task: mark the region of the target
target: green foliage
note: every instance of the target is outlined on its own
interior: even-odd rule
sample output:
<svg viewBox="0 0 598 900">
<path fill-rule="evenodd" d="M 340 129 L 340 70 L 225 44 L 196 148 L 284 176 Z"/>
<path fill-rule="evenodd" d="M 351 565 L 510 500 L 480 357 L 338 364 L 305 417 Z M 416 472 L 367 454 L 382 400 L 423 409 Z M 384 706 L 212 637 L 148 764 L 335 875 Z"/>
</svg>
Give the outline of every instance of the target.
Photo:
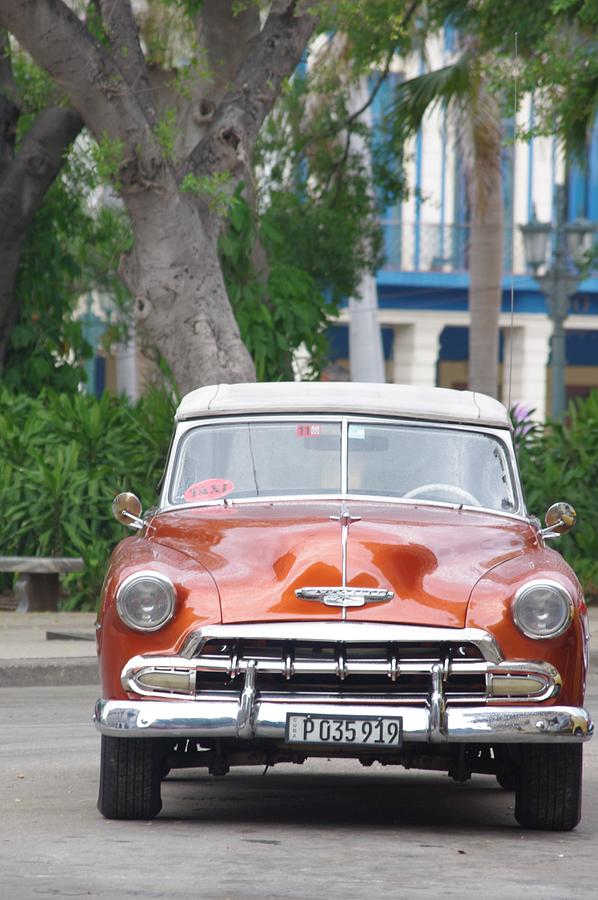
<svg viewBox="0 0 598 900">
<path fill-rule="evenodd" d="M 29 230 L 22 250 L 15 291 L 16 304 L 20 312 L 18 321 L 12 333 L 6 364 L 2 374 L 2 383 L 12 390 L 36 394 L 45 386 L 61 391 L 76 391 L 79 383 L 85 380 L 84 363 L 93 350 L 84 339 L 80 323 L 72 317 L 80 296 L 94 289 L 110 296 L 114 307 L 121 312 L 124 320 L 130 303 L 128 294 L 117 274 L 120 254 L 131 246 L 130 226 L 123 212 L 113 206 L 91 211 L 91 200 L 97 187 L 97 175 L 91 154 L 89 137 L 81 137 L 70 151 L 60 175 L 51 186 Z M 32 63 L 25 53 L 17 52 L 13 58 L 13 68 L 22 103 L 16 138 L 17 149 L 38 111 L 48 103 L 57 103 L 56 91 L 45 74 Z"/>
<path fill-rule="evenodd" d="M 373 129 L 353 113 L 352 92 L 359 66 L 354 71 L 342 48 L 339 55 L 306 73 L 297 72 L 285 87 L 274 110 L 261 130 L 253 162 L 258 179 L 250 191 L 258 213 L 252 213 L 240 190 L 236 192 L 228 219 L 228 231 L 220 241 L 220 254 L 228 292 L 244 340 L 253 358 L 259 379 L 275 380 L 292 377 L 292 353 L 303 345 L 311 356 L 311 377 L 317 377 L 327 358 L 326 328 L 329 317 L 335 315 L 342 300 L 356 295 L 364 272 L 376 272 L 382 261 L 382 237 L 379 221 L 381 212 L 405 193 L 402 160 L 389 134 L 374 136 Z M 384 32 L 380 23 L 380 53 L 396 46 L 402 37 Z M 265 252 L 266 264 L 254 261 Z M 344 5 L 343 15 L 351 13 L 350 3 Z"/>
<path fill-rule="evenodd" d="M 354 71 L 370 72 L 373 66 L 380 64 L 389 54 L 395 52 L 400 55 L 412 48 L 413 38 L 419 28 L 425 4 L 407 0 L 337 0 L 333 4 L 327 0 L 320 0 L 315 9 L 319 16 L 318 30 L 325 34 L 343 33 L 347 36 L 350 46 L 351 65 Z"/>
<path fill-rule="evenodd" d="M 85 380 L 84 363 L 93 350 L 84 339 L 80 321 L 72 317 L 80 296 L 93 288 L 110 295 L 114 307 L 124 312 L 129 306 L 129 296 L 117 274 L 120 255 L 130 244 L 130 228 L 124 213 L 114 208 L 103 208 L 95 215 L 88 214 L 84 202 L 84 184 L 80 171 L 75 175 L 68 163 L 62 175 L 51 187 L 27 234 L 17 275 L 16 296 L 21 313 L 13 333 L 1 382 L 13 391 L 23 391 L 35 395 L 45 386 L 68 392 L 76 391 L 79 383 Z"/>
<path fill-rule="evenodd" d="M 544 427 L 518 423 L 518 453 L 528 509 L 540 518 L 554 501 L 565 500 L 574 506 L 578 514 L 578 520 L 574 529 L 551 544 L 562 553 L 577 573 L 588 597 L 598 598 L 598 509 L 593 491 L 587 488 L 598 483 L 598 392 L 592 392 L 588 398 L 570 404 L 564 423 L 549 423 Z"/>
<path fill-rule="evenodd" d="M 286 246 L 287 235 L 280 231 L 273 210 L 267 210 L 258 223 L 242 193 L 242 184 L 235 193 L 228 220 L 228 229 L 219 242 L 220 256 L 229 297 L 244 341 L 254 361 L 258 380 L 293 380 L 292 353 L 304 343 L 311 353 L 311 375 L 316 376 L 326 356 L 327 346 L 325 331 L 328 316 L 337 312 L 337 304 L 325 296 L 314 278 L 302 264 L 299 248 L 297 261 L 293 260 L 292 248 Z M 260 278 L 252 260 L 257 236 L 267 257 L 268 274 Z"/>
<path fill-rule="evenodd" d="M 515 38 L 517 33 L 520 96 L 532 90 L 536 101 L 534 134 L 560 134 L 569 149 L 581 156 L 585 153 L 587 137 L 598 107 L 598 0 L 538 0 L 524 5 L 518 0 L 477 0 L 475 4 L 466 0 L 437 0 L 430 7 L 432 21 L 437 28 L 448 20 L 470 38 L 475 37 L 481 52 L 494 54 L 495 80 L 506 88 L 513 82 Z"/>
<path fill-rule="evenodd" d="M 186 174 L 180 184 L 180 191 L 198 196 L 202 196 L 208 200 L 208 206 L 211 212 L 221 216 L 226 215 L 230 205 L 235 202 L 235 198 L 232 194 L 231 189 L 232 175 L 228 172 L 222 172 L 207 176 L 196 176 L 190 173 Z"/>
<path fill-rule="evenodd" d="M 14 394 L 0 386 L 0 482 L 2 486 L 2 516 L 0 520 L 0 544 L 7 555 L 33 555 L 82 556 L 85 562 L 85 572 L 66 576 L 69 599 L 66 608 L 95 609 L 111 548 L 127 533 L 111 516 L 110 503 L 115 494 L 124 489 L 137 493 L 146 509 L 155 502 L 157 484 L 161 476 L 171 434 L 174 403 L 165 393 L 153 392 L 132 406 L 124 397 L 117 398 L 104 394 L 100 400 L 81 394 L 67 395 L 45 390 L 36 399 L 23 394 Z"/>
<path fill-rule="evenodd" d="M 207 50 L 194 44 L 191 48 L 192 55 L 189 61 L 184 65 L 179 66 L 175 71 L 169 82 L 170 88 L 181 98 L 187 101 L 191 101 L 193 96 L 193 89 L 198 86 L 200 82 L 207 82 L 211 80 L 212 76 L 208 61 L 208 57 Z"/>
<path fill-rule="evenodd" d="M 101 44 L 105 46 L 109 45 L 109 39 L 107 34 L 105 28 L 100 7 L 98 3 L 92 2 L 87 5 L 86 14 L 86 27 L 93 37 Z"/>
<path fill-rule="evenodd" d="M 99 141 L 93 144 L 91 150 L 91 154 L 96 170 L 98 180 L 102 183 L 111 184 L 118 190 L 121 186 L 119 173 L 124 161 L 124 142 L 118 138 L 112 138 L 105 132 Z"/>
<path fill-rule="evenodd" d="M 39 111 L 57 100 L 57 91 L 56 86 L 45 71 L 33 64 L 29 56 L 21 51 L 13 54 L 11 59 L 13 76 L 18 89 L 20 110 L 19 129 L 17 136 L 17 140 L 28 130 L 32 123 L 34 117 Z"/>
<path fill-rule="evenodd" d="M 174 150 L 176 141 L 181 132 L 177 122 L 177 112 L 175 108 L 171 107 L 166 110 L 161 119 L 156 122 L 153 129 L 157 140 L 163 152 L 166 159 L 172 162 L 175 157 Z"/>
<path fill-rule="evenodd" d="M 171 6 L 182 10 L 189 15 L 193 15 L 200 11 L 203 1 L 204 0 L 162 0 L 165 6 Z"/>
</svg>

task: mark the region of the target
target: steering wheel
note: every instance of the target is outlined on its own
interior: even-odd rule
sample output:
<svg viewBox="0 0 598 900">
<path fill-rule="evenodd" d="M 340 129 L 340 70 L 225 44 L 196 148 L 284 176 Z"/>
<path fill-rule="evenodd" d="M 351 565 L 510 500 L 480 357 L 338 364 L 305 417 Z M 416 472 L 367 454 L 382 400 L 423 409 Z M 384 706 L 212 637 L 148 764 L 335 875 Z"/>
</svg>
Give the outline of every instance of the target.
<svg viewBox="0 0 598 900">
<path fill-rule="evenodd" d="M 464 489 L 455 485 L 444 483 L 426 483 L 413 488 L 403 495 L 403 499 L 422 499 L 439 500 L 438 494 L 446 493 L 453 496 L 460 502 L 475 506 L 481 506 L 480 502 L 475 496 Z"/>
</svg>

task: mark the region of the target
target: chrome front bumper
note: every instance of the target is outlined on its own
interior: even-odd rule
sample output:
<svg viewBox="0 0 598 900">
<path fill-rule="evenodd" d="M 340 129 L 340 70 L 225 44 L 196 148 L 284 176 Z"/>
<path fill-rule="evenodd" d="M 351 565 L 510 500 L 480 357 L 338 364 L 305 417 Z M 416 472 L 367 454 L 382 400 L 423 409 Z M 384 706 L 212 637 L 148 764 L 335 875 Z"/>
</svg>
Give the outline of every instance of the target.
<svg viewBox="0 0 598 900">
<path fill-rule="evenodd" d="M 560 706 L 456 706 L 443 708 L 431 703 L 424 705 L 376 704 L 344 705 L 322 703 L 271 701 L 256 701 L 244 691 L 239 700 L 97 700 L 95 712 L 95 724 L 102 734 L 123 737 L 145 737 L 270 739 L 285 740 L 286 715 L 291 712 L 324 716 L 379 716 L 402 717 L 403 741 L 408 742 L 497 744 L 501 743 L 582 742 L 592 737 L 593 725 L 589 713 L 583 708 Z"/>
<path fill-rule="evenodd" d="M 402 733 L 404 742 L 492 744 L 588 740 L 594 728 L 589 714 L 584 708 L 545 705 L 559 695 L 562 679 L 555 668 L 544 662 L 506 661 L 492 636 L 478 629 L 454 629 L 368 623 L 299 623 L 211 626 L 193 633 L 180 653 L 174 656 L 137 656 L 127 662 L 120 676 L 124 691 L 140 699 L 97 701 L 95 722 L 101 733 L 125 737 L 156 736 L 179 738 L 223 738 L 284 740 L 288 713 L 325 716 L 382 716 L 402 719 Z M 339 685 L 351 678 L 373 675 L 395 687 L 403 677 L 429 678 L 426 695 L 390 696 L 391 691 L 376 695 L 352 694 L 349 688 L 338 694 L 301 693 L 292 680 L 297 673 L 337 679 Z M 446 691 L 452 677 L 472 676 L 485 680 L 485 692 L 477 697 L 460 694 L 456 700 Z M 225 675 L 232 690 L 210 693 L 202 688 L 203 675 Z M 351 656 L 351 648 L 365 644 L 384 649 L 382 656 Z M 412 651 L 431 643 L 439 643 L 439 659 Z M 459 645 L 477 647 L 476 658 L 459 657 Z M 268 693 L 268 681 L 262 675 L 278 677 L 277 693 Z M 296 651 L 296 645 L 313 647 L 317 652 L 312 657 Z M 273 642 L 279 649 L 272 654 L 256 646 L 256 640 L 260 646 Z M 222 642 L 225 652 L 209 651 L 210 641 Z M 403 658 L 391 648 L 412 648 Z M 334 655 L 319 652 L 323 646 L 335 647 Z M 516 689 L 522 682 L 525 694 L 515 698 Z"/>
</svg>

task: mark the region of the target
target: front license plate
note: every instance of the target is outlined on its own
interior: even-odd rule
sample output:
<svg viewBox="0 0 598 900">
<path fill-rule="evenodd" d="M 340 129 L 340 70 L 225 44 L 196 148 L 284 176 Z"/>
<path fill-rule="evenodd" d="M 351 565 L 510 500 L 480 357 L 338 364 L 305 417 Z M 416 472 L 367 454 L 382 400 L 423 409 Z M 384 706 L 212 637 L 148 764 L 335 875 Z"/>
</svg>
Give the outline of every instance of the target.
<svg viewBox="0 0 598 900">
<path fill-rule="evenodd" d="M 307 743 L 353 745 L 400 746 L 402 742 L 402 718 L 380 717 L 328 716 L 287 713 L 285 739 L 288 743 Z"/>
</svg>

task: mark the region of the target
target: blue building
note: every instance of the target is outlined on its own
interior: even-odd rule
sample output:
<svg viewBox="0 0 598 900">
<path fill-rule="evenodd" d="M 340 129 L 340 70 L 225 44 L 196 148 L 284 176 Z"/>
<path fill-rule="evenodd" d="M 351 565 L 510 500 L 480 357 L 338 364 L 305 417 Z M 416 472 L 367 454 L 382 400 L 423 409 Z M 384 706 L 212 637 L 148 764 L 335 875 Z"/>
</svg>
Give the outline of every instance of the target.
<svg viewBox="0 0 598 900">
<path fill-rule="evenodd" d="M 439 105 L 428 115 L 411 148 L 408 176 L 410 195 L 406 201 L 387 211 L 383 220 L 386 260 L 377 277 L 379 319 L 382 331 L 387 381 L 464 388 L 468 380 L 468 270 L 469 218 L 464 170 L 450 115 Z M 544 295 L 526 269 L 519 226 L 531 220 L 534 214 L 542 222 L 555 222 L 556 184 L 566 186 L 566 219 L 582 217 L 598 221 L 598 124 L 589 139 L 585 164 L 567 161 L 557 138 L 545 137 L 513 142 L 513 121 L 505 123 L 506 137 L 502 162 L 505 228 L 500 350 L 501 391 L 505 402 L 509 384 L 501 362 L 512 357 L 511 398 L 542 418 L 550 407 L 551 386 L 549 365 L 551 326 Z M 571 299 L 566 326 L 566 388 L 568 396 L 583 395 L 598 385 L 598 272 L 582 281 Z M 348 370 L 348 308 L 331 331 L 331 355 L 337 370 Z M 453 51 L 446 37 L 429 48 L 432 68 L 447 64 Z M 528 130 L 534 123 L 534 98 L 528 95 L 521 104 L 517 124 L 519 131 Z M 404 78 L 418 74 L 420 63 L 416 59 L 405 65 Z M 513 328 L 511 337 L 511 289 L 513 293 Z"/>
</svg>

